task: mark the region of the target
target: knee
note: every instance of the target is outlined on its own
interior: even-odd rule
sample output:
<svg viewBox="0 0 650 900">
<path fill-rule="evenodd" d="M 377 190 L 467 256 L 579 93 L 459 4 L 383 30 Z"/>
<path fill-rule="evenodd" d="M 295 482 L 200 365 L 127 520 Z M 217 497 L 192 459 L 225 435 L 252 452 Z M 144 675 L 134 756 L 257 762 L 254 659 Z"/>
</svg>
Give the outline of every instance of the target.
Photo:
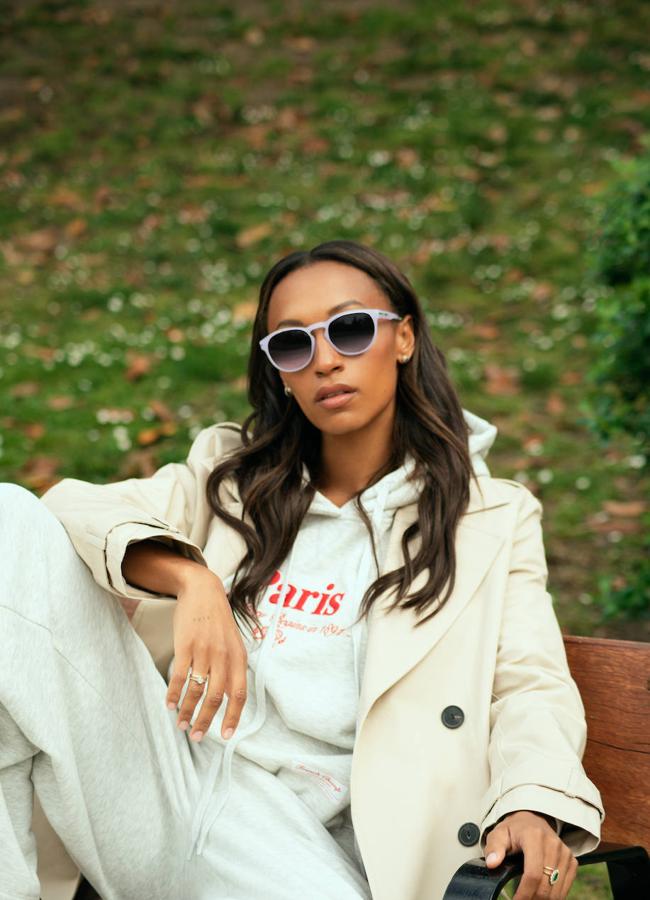
<svg viewBox="0 0 650 900">
<path fill-rule="evenodd" d="M 20 485 L 9 482 L 0 482 L 0 523 L 4 529 L 12 531 L 20 528 L 31 527 L 37 522 L 53 522 L 60 524 L 56 518 L 40 499 L 28 489 Z"/>
</svg>

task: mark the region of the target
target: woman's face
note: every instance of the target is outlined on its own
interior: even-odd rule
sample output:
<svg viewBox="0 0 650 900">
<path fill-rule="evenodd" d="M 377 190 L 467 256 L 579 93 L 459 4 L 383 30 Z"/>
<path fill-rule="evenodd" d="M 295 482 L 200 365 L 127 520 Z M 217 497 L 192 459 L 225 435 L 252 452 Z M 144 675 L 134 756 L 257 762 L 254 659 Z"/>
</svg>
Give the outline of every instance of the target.
<svg viewBox="0 0 650 900">
<path fill-rule="evenodd" d="M 325 338 L 323 328 L 312 333 L 315 341 L 314 355 L 310 363 L 300 371 L 278 373 L 309 421 L 324 434 L 343 434 L 367 427 L 379 417 L 393 419 L 398 372 L 399 358 L 412 356 L 414 341 L 411 317 L 407 316 L 402 321 L 378 320 L 375 341 L 367 351 L 359 355 L 349 356 L 338 353 Z M 370 276 L 353 266 L 333 261 L 322 261 L 293 271 L 277 284 L 271 295 L 268 311 L 268 331 L 297 324 L 305 326 L 322 321 L 339 312 L 367 308 L 394 312 L 388 299 Z M 336 400 L 323 395 L 338 390 L 345 392 Z"/>
</svg>

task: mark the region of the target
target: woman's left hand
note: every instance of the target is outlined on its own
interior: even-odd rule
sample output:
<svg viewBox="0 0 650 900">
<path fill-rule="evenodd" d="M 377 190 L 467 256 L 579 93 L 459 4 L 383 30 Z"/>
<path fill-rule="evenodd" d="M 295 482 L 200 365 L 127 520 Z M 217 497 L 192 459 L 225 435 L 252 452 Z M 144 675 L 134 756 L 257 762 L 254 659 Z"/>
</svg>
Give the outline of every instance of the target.
<svg viewBox="0 0 650 900">
<path fill-rule="evenodd" d="M 570 848 L 557 836 L 554 829 L 542 814 L 523 810 L 509 814 L 499 821 L 488 833 L 485 850 L 486 863 L 490 869 L 502 864 L 505 854 L 520 852 L 524 853 L 524 872 L 513 900 L 537 900 L 541 898 L 553 900 L 565 900 L 576 874 L 578 863 Z M 559 877 L 555 883 L 550 883 L 548 874 L 543 871 L 545 866 L 559 870 Z"/>
</svg>

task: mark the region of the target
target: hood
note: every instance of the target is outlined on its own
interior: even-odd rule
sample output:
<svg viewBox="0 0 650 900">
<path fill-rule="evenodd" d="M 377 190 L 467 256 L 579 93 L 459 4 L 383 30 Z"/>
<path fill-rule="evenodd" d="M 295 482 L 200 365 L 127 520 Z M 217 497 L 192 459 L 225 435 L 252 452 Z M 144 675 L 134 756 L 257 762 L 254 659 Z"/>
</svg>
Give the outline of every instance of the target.
<svg viewBox="0 0 650 900">
<path fill-rule="evenodd" d="M 188 861 L 195 852 L 200 856 L 208 833 L 224 806 L 230 791 L 232 756 L 239 741 L 261 729 L 266 717 L 266 682 L 269 652 L 275 640 L 279 615 L 283 605 L 278 603 L 260 646 L 256 649 L 257 661 L 254 685 L 257 711 L 247 728 L 240 728 L 227 743 L 222 754 L 216 753 L 209 770 L 193 820 Z M 389 473 L 361 494 L 361 502 L 370 521 L 376 548 L 380 548 L 390 529 L 396 510 L 416 501 L 420 492 L 419 480 L 414 478 L 415 460 L 410 456 L 401 467 Z M 497 428 L 482 418 L 463 409 L 463 414 L 470 431 L 468 437 L 471 464 L 477 476 L 490 474 L 485 461 L 497 434 Z M 321 493 L 316 491 L 306 515 L 341 518 L 359 516 L 355 501 L 351 500 L 339 507 Z M 370 533 L 361 551 L 353 595 L 361 597 L 372 580 L 378 576 Z M 360 647 L 366 620 L 360 620 L 352 629 L 354 656 L 354 668 L 358 690 L 361 686 Z M 288 558 L 286 582 L 290 582 L 292 565 L 301 537 L 299 530 Z M 215 789 L 221 795 L 211 810 L 210 806 Z M 309 484 L 309 475 L 305 465 L 303 472 L 303 483 Z M 228 591 L 231 585 L 227 580 L 224 585 Z"/>
</svg>

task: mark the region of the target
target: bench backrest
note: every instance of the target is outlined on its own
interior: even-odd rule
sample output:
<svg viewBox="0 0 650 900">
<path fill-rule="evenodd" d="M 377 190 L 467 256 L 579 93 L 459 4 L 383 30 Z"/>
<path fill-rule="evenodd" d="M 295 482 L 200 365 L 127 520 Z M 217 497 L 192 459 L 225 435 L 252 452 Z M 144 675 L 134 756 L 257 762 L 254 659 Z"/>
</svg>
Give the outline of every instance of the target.
<svg viewBox="0 0 650 900">
<path fill-rule="evenodd" d="M 602 828 L 602 841 L 645 846 L 650 852 L 650 643 L 564 635 L 564 643 L 571 672 L 580 692 L 585 709 L 587 725 L 587 744 L 583 760 L 585 771 L 601 793 L 606 815 Z"/>
</svg>

